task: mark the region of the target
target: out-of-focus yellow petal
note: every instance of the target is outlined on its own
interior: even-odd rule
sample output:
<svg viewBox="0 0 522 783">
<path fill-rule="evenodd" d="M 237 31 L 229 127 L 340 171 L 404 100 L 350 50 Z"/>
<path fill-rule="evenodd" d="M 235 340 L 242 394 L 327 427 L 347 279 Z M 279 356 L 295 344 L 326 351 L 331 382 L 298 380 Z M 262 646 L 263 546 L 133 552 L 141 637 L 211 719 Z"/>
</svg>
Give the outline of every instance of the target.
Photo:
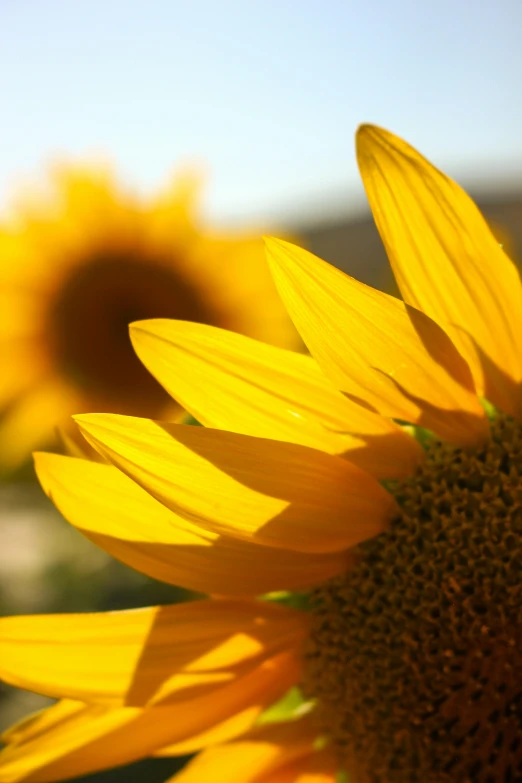
<svg viewBox="0 0 522 783">
<path fill-rule="evenodd" d="M 197 232 L 196 228 L 197 216 L 202 199 L 205 180 L 205 172 L 199 167 L 188 167 L 177 172 L 158 195 L 149 211 L 150 229 L 151 234 L 158 243 L 162 240 L 167 245 L 174 235 L 176 242 L 183 241 L 188 244 L 195 239 Z"/>
<path fill-rule="evenodd" d="M 319 730 L 310 715 L 305 718 L 284 723 L 279 723 L 255 728 L 233 742 L 213 746 L 202 751 L 180 772 L 170 779 L 176 783 L 202 783 L 202 781 L 233 781 L 233 783 L 255 783 L 285 766 L 314 754 L 314 745 Z"/>
<path fill-rule="evenodd" d="M 10 407 L 0 423 L 0 470 L 15 470 L 34 448 L 41 447 L 53 436 L 55 425 L 67 416 L 78 410 L 77 405 L 78 398 L 74 391 L 58 378 L 49 377 L 41 379 L 37 385 L 26 391 L 16 403 Z"/>
<path fill-rule="evenodd" d="M 390 132 L 374 126 L 364 125 L 358 130 L 357 147 L 359 166 L 375 220 L 385 246 L 404 300 L 427 313 L 444 327 L 472 370 L 479 393 L 509 414 L 522 415 L 522 289 L 518 271 L 497 242 L 477 207 L 460 187 L 431 164 L 411 146 Z"/>
<path fill-rule="evenodd" d="M 7 341 L 20 340 L 29 340 L 37 335 L 41 327 L 42 309 L 42 303 L 32 290 L 28 287 L 12 285 L 13 286 L 2 285 L 0 289 L 0 347 L 4 346 Z M 3 249 L 2 237 L 0 232 L 0 254 Z"/>
<path fill-rule="evenodd" d="M 63 425 L 55 426 L 56 435 L 64 453 L 69 456 L 87 460 L 88 456 L 87 449 L 94 451 L 82 437 L 74 438 L 71 432 Z M 85 445 L 85 449 L 81 446 L 80 439 Z"/>
<path fill-rule="evenodd" d="M 100 705 L 86 705 L 76 702 L 63 702 L 36 717 L 13 735 L 17 739 L 0 753 L 0 783 L 55 783 L 61 780 L 128 763 L 153 754 L 168 746 L 172 752 L 181 754 L 194 752 L 207 745 L 228 740 L 245 732 L 251 727 L 262 710 L 282 696 L 300 677 L 299 661 L 293 653 L 281 653 L 233 682 L 225 685 L 211 696 L 202 696 L 165 707 L 138 708 L 134 707 L 111 708 Z"/>
<path fill-rule="evenodd" d="M 394 478 L 410 474 L 421 458 L 421 449 L 416 442 L 390 421 L 350 401 L 336 389 L 311 357 L 258 342 L 247 337 L 204 324 L 159 319 L 135 323 L 131 327 L 131 338 L 138 356 L 149 370 L 171 395 L 203 425 L 240 433 L 298 443 L 343 456 L 378 478 Z"/>
<path fill-rule="evenodd" d="M 2 378 L 0 386 L 0 407 L 5 416 L 5 410 L 10 404 L 15 404 L 19 398 L 33 391 L 34 387 L 44 383 L 47 379 L 47 366 L 42 356 L 37 353 L 30 341 L 14 339 L 0 343 L 0 366 L 2 370 Z M 0 430 L 0 448 L 4 447 Z"/>
<path fill-rule="evenodd" d="M 214 307 L 222 310 L 224 317 L 214 322 L 271 344 L 292 348 L 300 344 L 298 335 L 278 294 L 265 260 L 263 244 L 260 231 L 257 236 L 245 235 L 242 242 L 238 236 L 202 237 L 199 243 L 192 246 L 191 265 L 199 271 L 202 286 L 206 285 L 206 293 Z"/>
<path fill-rule="evenodd" d="M 263 547 L 255 543 L 216 534 L 195 525 L 170 511 L 115 467 L 59 455 L 40 453 L 35 455 L 35 468 L 43 489 L 69 522 L 100 547 L 132 567 L 156 579 L 205 593 L 243 596 L 309 587 L 347 570 L 349 555 L 345 552 L 318 554 Z"/>
<path fill-rule="evenodd" d="M 221 599 L 127 611 L 83 614 L 47 615 L 0 618 L 0 678 L 13 685 L 56 697 L 106 704 L 112 706 L 140 706 L 170 703 L 215 690 L 218 685 L 242 677 L 244 666 L 256 666 L 279 650 L 300 647 L 308 626 L 306 614 L 264 601 L 228 600 Z"/>
<path fill-rule="evenodd" d="M 296 444 L 279 442 L 209 429 L 106 414 L 93 414 L 76 417 L 84 436 L 105 456 L 166 506 L 184 518 L 220 535 L 227 535 L 276 547 L 305 552 L 327 552 L 345 549 L 382 531 L 397 512 L 395 502 L 373 477 L 342 459 Z"/>
<path fill-rule="evenodd" d="M 69 456 L 96 462 L 103 462 L 110 465 L 95 449 L 93 449 L 81 435 L 71 418 L 67 423 L 63 423 L 55 427 L 55 431 L 57 439 L 62 448 L 62 452 Z"/>
<path fill-rule="evenodd" d="M 353 398 L 386 416 L 419 424 L 434 431 L 443 439 L 461 445 L 474 444 L 484 440 L 488 433 L 487 420 L 475 392 L 469 368 L 441 328 L 427 316 L 394 298 L 358 282 L 304 250 L 280 240 L 268 239 L 267 244 L 268 255 L 277 286 L 293 320 L 314 357 L 340 389 Z"/>
<path fill-rule="evenodd" d="M 128 339 L 126 313 L 132 318 L 173 317 L 215 324 L 287 347 L 300 345 L 299 337 L 279 297 L 265 261 L 261 232 L 228 232 L 218 235 L 202 223 L 198 216 L 199 176 L 186 171 L 172 181 L 166 191 L 145 202 L 119 183 L 108 167 L 61 164 L 15 205 L 13 216 L 0 224 L 0 415 L 9 426 L 4 439 L 0 429 L 0 465 L 11 470 L 27 460 L 33 448 L 53 445 L 54 426 L 61 421 L 60 412 L 45 410 L 36 400 L 46 378 L 63 383 L 78 399 L 72 410 L 62 405 L 65 414 L 95 411 L 110 411 L 172 420 L 178 409 L 135 357 Z"/>
</svg>

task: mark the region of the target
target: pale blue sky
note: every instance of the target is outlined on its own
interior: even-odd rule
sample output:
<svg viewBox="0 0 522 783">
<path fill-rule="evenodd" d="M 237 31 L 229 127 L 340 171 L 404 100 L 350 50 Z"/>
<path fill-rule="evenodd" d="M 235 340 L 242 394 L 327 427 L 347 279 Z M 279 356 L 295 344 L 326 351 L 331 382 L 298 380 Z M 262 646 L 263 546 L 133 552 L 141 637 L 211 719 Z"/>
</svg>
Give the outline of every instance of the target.
<svg viewBox="0 0 522 783">
<path fill-rule="evenodd" d="M 359 121 L 373 121 L 400 133 L 461 181 L 522 181 L 522 0 L 193 0 L 0 0 L 0 209 L 6 204 L 14 184 L 39 176 L 48 159 L 102 156 L 113 160 L 123 179 L 147 194 L 163 183 L 179 161 L 206 160 L 210 178 L 205 208 L 212 218 L 233 221 L 295 216 L 302 210 L 348 211 L 362 196 L 353 154 L 353 133 Z"/>
</svg>

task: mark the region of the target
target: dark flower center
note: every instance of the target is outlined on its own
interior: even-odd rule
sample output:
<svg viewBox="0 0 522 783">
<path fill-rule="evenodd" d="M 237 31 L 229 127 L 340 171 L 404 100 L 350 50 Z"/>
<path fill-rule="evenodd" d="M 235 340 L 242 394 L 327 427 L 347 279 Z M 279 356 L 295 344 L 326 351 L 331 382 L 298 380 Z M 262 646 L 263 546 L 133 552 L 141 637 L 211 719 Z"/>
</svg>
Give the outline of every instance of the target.
<svg viewBox="0 0 522 783">
<path fill-rule="evenodd" d="M 426 462 L 416 475 L 392 488 L 403 512 L 388 532 L 359 546 L 356 565 L 347 573 L 315 590 L 313 630 L 307 652 L 305 689 L 317 699 L 325 730 L 338 748 L 341 761 L 353 783 L 466 783 L 511 783 L 522 780 L 522 425 L 500 416 L 492 423 L 492 439 L 484 448 L 470 453 L 435 442 L 428 449 Z"/>
<path fill-rule="evenodd" d="M 129 337 L 128 326 L 132 321 L 151 318 L 172 318 L 209 323 L 219 320 L 219 316 L 190 281 L 181 276 L 180 272 L 166 263 L 129 255 L 112 255 L 90 259 L 76 268 L 62 286 L 52 305 L 50 316 L 52 339 L 51 349 L 56 362 L 73 382 L 91 398 L 98 401 L 99 411 L 109 411 L 116 405 L 118 412 L 127 412 L 139 415 L 153 415 L 161 407 L 169 402 L 168 395 L 143 366 L 134 353 Z"/>
</svg>

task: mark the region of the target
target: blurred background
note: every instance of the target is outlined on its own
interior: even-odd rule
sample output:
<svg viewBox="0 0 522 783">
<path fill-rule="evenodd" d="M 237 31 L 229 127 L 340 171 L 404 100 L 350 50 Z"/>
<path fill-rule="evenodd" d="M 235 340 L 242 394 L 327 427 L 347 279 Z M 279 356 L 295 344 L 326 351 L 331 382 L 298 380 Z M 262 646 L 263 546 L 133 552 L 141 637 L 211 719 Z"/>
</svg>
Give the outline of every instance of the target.
<svg viewBox="0 0 522 783">
<path fill-rule="evenodd" d="M 255 324 L 242 313 L 250 294 L 265 284 L 256 242 L 263 232 L 289 236 L 362 281 L 395 293 L 392 277 L 364 197 L 354 155 L 353 134 L 359 122 L 373 122 L 400 134 L 467 189 L 482 208 L 498 239 L 516 261 L 522 260 L 522 5 L 519 0 L 443 0 L 435 4 L 407 0 L 246 0 L 76 0 L 0 1 L 0 92 L 2 100 L 0 159 L 0 397 L 0 432 L 5 426 L 4 452 L 18 455 L 0 474 L 0 599 L 2 614 L 103 610 L 184 600 L 188 593 L 137 574 L 94 547 L 59 516 L 36 483 L 29 456 L 32 445 L 44 448 L 51 429 L 32 441 L 26 436 L 52 417 L 60 403 L 23 396 L 45 382 L 26 369 L 60 350 L 42 331 L 63 327 L 63 292 L 78 269 L 94 268 L 93 278 L 77 277 L 92 297 L 84 311 L 105 341 L 97 302 L 110 288 L 113 305 L 121 294 L 121 273 L 106 272 L 116 257 L 123 270 L 136 266 L 175 269 L 170 283 L 185 287 L 168 312 L 156 312 L 154 294 L 123 309 L 122 322 L 154 315 L 206 320 L 273 342 L 299 347 L 289 327 L 264 327 L 276 319 L 277 305 L 268 292 Z M 119 185 L 101 185 L 91 198 L 88 184 L 51 194 L 49 166 L 115 171 Z M 177 768 L 178 760 L 162 759 L 88 777 L 94 781 L 162 781 Z M 0 730 L 45 702 L 37 697 L 0 686 Z M 94 411 L 101 395 L 90 395 L 62 363 L 53 377 L 75 389 L 77 404 Z M 226 264 L 233 254 L 235 261 L 225 288 L 237 291 L 234 301 L 214 300 L 216 265 Z M 19 349 L 33 320 L 27 363 L 18 367 Z M 174 193 L 167 186 L 177 171 L 182 183 Z M 80 336 L 74 350 L 89 351 Z M 243 276 L 257 283 L 241 289 Z M 199 265 L 196 281 L 187 270 Z M 200 303 L 186 313 L 186 301 Z M 23 288 L 23 307 L 16 299 Z"/>
</svg>

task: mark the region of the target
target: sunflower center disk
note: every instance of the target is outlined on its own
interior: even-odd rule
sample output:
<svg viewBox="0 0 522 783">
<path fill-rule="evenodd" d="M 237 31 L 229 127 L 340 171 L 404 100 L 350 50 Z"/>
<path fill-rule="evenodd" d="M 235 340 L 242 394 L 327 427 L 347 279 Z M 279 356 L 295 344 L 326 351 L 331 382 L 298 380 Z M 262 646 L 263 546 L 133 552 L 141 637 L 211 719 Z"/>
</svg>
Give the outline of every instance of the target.
<svg viewBox="0 0 522 783">
<path fill-rule="evenodd" d="M 57 293 L 49 315 L 53 343 L 52 349 L 56 359 L 76 385 L 92 397 L 98 395 L 101 405 L 110 407 L 116 402 L 121 413 L 127 407 L 130 413 L 149 415 L 159 407 L 169 402 L 169 397 L 135 356 L 129 339 L 128 326 L 132 321 L 150 318 L 174 318 L 193 321 L 214 322 L 217 316 L 194 285 L 172 268 L 174 264 L 140 256 L 109 254 L 88 259 L 73 271 Z"/>
<path fill-rule="evenodd" d="M 430 447 L 425 464 L 414 477 L 395 486 L 394 492 L 403 512 L 389 531 L 361 545 L 357 564 L 349 572 L 315 590 L 313 629 L 306 656 L 305 691 L 317 698 L 325 729 L 337 747 L 344 767 L 357 783 L 397 783 L 438 781 L 494 783 L 522 782 L 522 426 L 500 416 L 492 425 L 492 441 L 480 451 L 466 452 L 437 443 Z"/>
</svg>

